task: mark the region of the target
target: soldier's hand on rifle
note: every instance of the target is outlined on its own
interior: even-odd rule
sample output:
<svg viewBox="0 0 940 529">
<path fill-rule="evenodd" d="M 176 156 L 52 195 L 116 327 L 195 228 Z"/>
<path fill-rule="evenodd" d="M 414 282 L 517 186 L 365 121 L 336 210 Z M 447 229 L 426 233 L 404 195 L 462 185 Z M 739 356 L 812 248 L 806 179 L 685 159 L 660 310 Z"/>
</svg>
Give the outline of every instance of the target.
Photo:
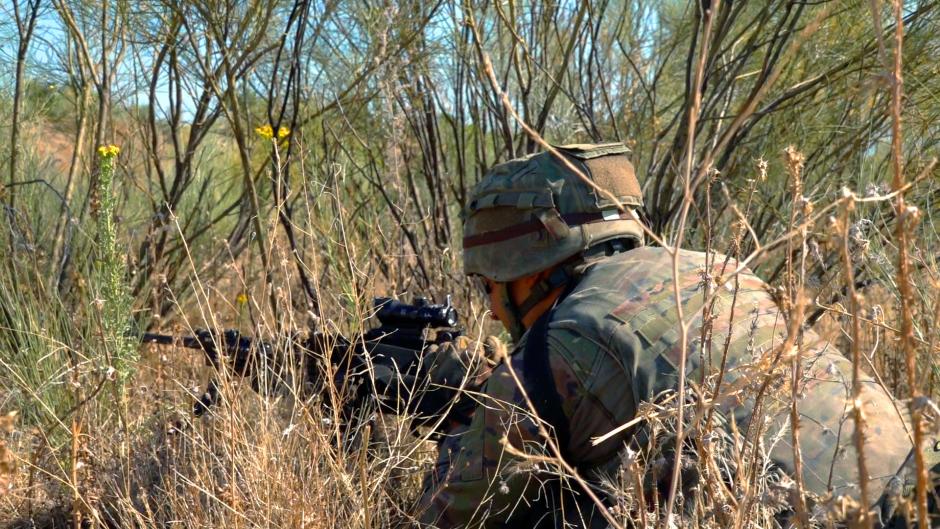
<svg viewBox="0 0 940 529">
<path fill-rule="evenodd" d="M 423 393 L 417 411 L 420 415 L 435 417 L 446 414 L 446 421 L 440 425 L 446 430 L 457 424 L 468 424 L 476 405 L 473 393 L 478 392 L 491 374 L 494 368 L 506 353 L 506 346 L 497 338 L 489 335 L 480 341 L 473 341 L 464 335 L 453 341 L 431 346 L 426 350 L 424 371 L 427 388 Z"/>
<path fill-rule="evenodd" d="M 501 354 L 505 355 L 505 345 L 497 338 L 489 335 L 480 341 L 474 341 L 465 336 L 460 336 L 454 341 L 438 345 L 431 345 L 428 349 L 426 355 L 429 379 L 434 384 L 446 387 L 458 388 L 464 386 L 468 389 L 479 389 L 489 376 L 497 363 Z"/>
</svg>

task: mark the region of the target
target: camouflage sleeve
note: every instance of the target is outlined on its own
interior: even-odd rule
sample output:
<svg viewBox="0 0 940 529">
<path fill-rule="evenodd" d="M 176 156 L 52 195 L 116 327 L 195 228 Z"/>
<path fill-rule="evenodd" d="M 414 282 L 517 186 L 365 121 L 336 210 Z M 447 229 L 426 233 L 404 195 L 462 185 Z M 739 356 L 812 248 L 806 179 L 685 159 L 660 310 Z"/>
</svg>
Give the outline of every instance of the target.
<svg viewBox="0 0 940 529">
<path fill-rule="evenodd" d="M 521 524 L 538 495 L 545 493 L 542 489 L 545 467 L 530 456 L 547 455 L 545 445 L 523 395 L 508 366 L 500 365 L 487 382 L 480 397 L 480 403 L 469 426 L 456 431 L 442 442 L 436 467 L 426 481 L 419 508 L 422 523 L 441 528 L 493 526 L 502 523 Z M 625 379 L 618 379 L 618 370 L 604 359 L 611 357 L 601 353 L 598 347 L 567 330 L 553 329 L 549 335 L 549 361 L 554 381 L 571 434 L 568 443 L 562 449 L 571 463 L 599 461 L 610 457 L 616 449 L 615 442 L 596 448 L 590 442 L 591 437 L 605 433 L 620 423 L 632 408 L 632 394 Z M 613 383 L 618 390 L 606 392 L 617 401 L 619 413 L 610 411 L 596 395 L 594 386 Z M 512 370 L 525 388 L 540 387 L 526 380 L 522 353 L 511 357 Z"/>
<path fill-rule="evenodd" d="M 507 439 L 510 446 L 524 453 L 541 453 L 543 444 L 536 426 L 527 410 L 522 393 L 515 383 L 507 366 L 499 365 L 485 385 L 477 408 L 469 425 L 454 432 L 445 439 L 439 448 L 438 460 L 432 475 L 428 476 L 420 503 L 421 522 L 440 528 L 463 527 L 476 527 L 510 518 L 513 510 L 526 495 L 527 473 L 521 470 L 525 461 L 511 449 L 506 451 L 503 439 Z M 517 375 L 522 376 L 521 354 L 511 357 L 512 366 Z"/>
</svg>

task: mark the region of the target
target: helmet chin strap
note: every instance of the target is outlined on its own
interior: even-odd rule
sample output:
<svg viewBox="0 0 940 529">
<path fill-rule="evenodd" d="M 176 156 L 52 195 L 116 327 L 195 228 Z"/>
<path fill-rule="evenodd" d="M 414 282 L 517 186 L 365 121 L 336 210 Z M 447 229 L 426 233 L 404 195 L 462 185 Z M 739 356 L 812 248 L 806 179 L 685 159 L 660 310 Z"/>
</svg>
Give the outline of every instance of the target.
<svg viewBox="0 0 940 529">
<path fill-rule="evenodd" d="M 508 283 L 499 283 L 497 287 L 503 289 L 501 293 L 504 308 L 512 321 L 507 327 L 514 340 L 518 341 L 526 331 L 522 319 L 560 287 L 569 285 L 556 300 L 556 304 L 570 292 L 577 280 L 584 272 L 584 267 L 587 259 L 595 260 L 631 250 L 641 245 L 636 239 L 628 238 L 620 238 L 595 245 L 586 252 L 555 267 L 551 274 L 534 285 L 530 290 L 529 296 L 523 301 L 517 304 L 513 301 L 509 291 Z"/>
<path fill-rule="evenodd" d="M 549 276 L 538 283 L 532 288 L 529 296 L 523 301 L 517 305 L 513 300 L 509 288 L 509 283 L 498 283 L 496 287 L 500 289 L 499 296 L 502 301 L 503 307 L 510 320 L 506 326 L 514 341 L 518 341 L 526 332 L 526 328 L 523 322 L 524 317 L 555 290 L 569 282 L 574 276 L 571 266 L 558 266 Z"/>
<path fill-rule="evenodd" d="M 498 282 L 495 286 L 498 292 L 498 297 L 501 301 L 508 320 L 504 323 L 514 342 L 518 342 L 527 331 L 523 323 L 523 314 L 521 314 L 518 306 L 513 302 L 509 286 L 510 284 L 506 282 Z"/>
</svg>

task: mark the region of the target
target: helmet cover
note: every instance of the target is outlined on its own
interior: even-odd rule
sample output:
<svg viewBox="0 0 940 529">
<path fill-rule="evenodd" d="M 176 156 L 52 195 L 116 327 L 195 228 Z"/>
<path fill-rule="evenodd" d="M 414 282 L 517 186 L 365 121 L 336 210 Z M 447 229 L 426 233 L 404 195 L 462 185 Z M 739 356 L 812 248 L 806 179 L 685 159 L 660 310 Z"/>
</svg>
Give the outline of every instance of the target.
<svg viewBox="0 0 940 529">
<path fill-rule="evenodd" d="M 557 155 L 547 151 L 495 165 L 476 186 L 466 206 L 463 245 L 465 274 L 483 276 L 499 282 L 508 282 L 549 268 L 585 251 L 592 246 L 614 239 L 631 238 L 642 244 L 644 232 L 630 211 L 620 212 L 614 202 L 605 194 L 599 193 L 558 158 L 563 156 L 597 186 L 609 192 L 626 208 L 642 206 L 641 189 L 628 155 L 630 149 L 619 143 L 578 144 L 555 147 Z"/>
</svg>

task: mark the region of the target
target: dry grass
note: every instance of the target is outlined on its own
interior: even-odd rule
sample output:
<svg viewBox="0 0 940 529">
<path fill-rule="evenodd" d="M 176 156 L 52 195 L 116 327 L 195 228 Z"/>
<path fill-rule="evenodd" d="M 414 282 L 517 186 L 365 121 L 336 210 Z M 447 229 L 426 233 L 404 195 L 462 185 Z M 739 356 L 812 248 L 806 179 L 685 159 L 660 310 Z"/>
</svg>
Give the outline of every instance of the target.
<svg viewBox="0 0 940 529">
<path fill-rule="evenodd" d="M 189 412 L 194 395 L 210 373 L 194 352 L 145 346 L 136 376 L 122 399 L 91 400 L 74 412 L 71 432 L 64 437 L 60 425 L 7 432 L 7 445 L 0 449 L 0 476 L 7 478 L 6 492 L 0 499 L 0 519 L 19 520 L 10 527 L 72 527 L 76 526 L 137 527 L 388 527 L 411 524 L 422 478 L 435 456 L 433 443 L 409 430 L 408 419 L 370 413 L 347 424 L 340 424 L 315 395 L 306 394 L 299 387 L 276 399 L 261 398 L 240 381 L 223 381 L 224 403 L 203 419 L 194 419 Z M 676 492 L 678 521 L 688 527 L 773 527 L 789 521 L 797 484 L 769 464 L 769 444 L 751 431 L 738 432 L 704 406 L 714 390 L 713 381 L 689 391 L 694 397 L 684 409 L 683 456 L 676 458 L 676 406 L 671 402 L 644 405 L 639 418 L 649 442 L 622 452 L 621 459 L 602 476 L 582 476 L 602 485 L 595 493 L 610 500 L 612 521 L 623 527 L 656 527 L 663 522 L 676 460 L 682 486 Z M 859 348 L 872 352 L 862 371 L 877 373 L 903 391 L 903 379 L 883 370 L 886 365 L 900 371 L 900 355 L 890 345 L 896 332 L 882 327 L 898 309 L 891 293 L 871 288 L 855 312 L 873 320 L 863 326 Z M 763 364 L 755 366 L 751 382 L 738 380 L 731 390 L 753 396 L 769 385 L 781 393 L 780 402 L 786 402 L 788 365 Z M 851 506 L 838 505 L 825 498 L 807 498 L 807 524 L 824 525 L 857 515 Z M 822 321 L 832 341 L 843 341 L 852 326 L 851 310 L 835 304 Z M 190 324 L 179 326 L 180 333 L 211 320 L 224 327 L 246 316 L 235 306 L 218 313 L 195 313 Z M 569 477 L 568 486 L 581 491 L 582 481 L 548 452 L 532 462 L 542 472 Z M 359 319 L 351 328 L 368 327 L 368 319 Z M 928 268 L 920 272 L 924 281 L 933 276 Z M 292 314 L 288 320 L 303 321 L 305 315 Z M 275 329 L 261 325 L 262 332 L 273 334 Z M 725 343 L 712 344 L 719 353 Z"/>
<path fill-rule="evenodd" d="M 938 144 L 936 2 L 914 2 L 901 25 L 901 3 L 630 3 L 621 11 L 588 3 L 433 4 L 434 8 L 344 3 L 314 14 L 311 7 L 282 13 L 276 2 L 219 19 L 211 2 L 155 3 L 151 11 L 56 0 L 43 24 L 57 27 L 62 41 L 46 43 L 70 85 L 50 95 L 35 87 L 12 130 L 15 153 L 0 187 L 0 527 L 303 527 L 304 528 L 412 526 L 422 478 L 431 469 L 436 447 L 407 417 L 363 413 L 346 423 L 321 400 L 341 389 L 292 387 L 277 398 L 262 398 L 238 380 L 223 380 L 224 403 L 199 420 L 189 410 L 211 373 L 192 351 L 149 347 L 122 379 L 110 345 L 122 321 L 104 326 L 100 268 L 102 235 L 91 218 L 99 163 L 92 158 L 98 140 L 119 139 L 115 221 L 120 240 L 109 259 L 134 295 L 113 313 L 155 331 L 234 327 L 268 339 L 311 328 L 356 336 L 368 327 L 371 295 L 453 295 L 473 336 L 498 331 L 461 271 L 459 204 L 490 165 L 556 143 L 621 139 L 635 147 L 635 165 L 643 179 L 652 241 L 729 254 L 767 278 L 788 322 L 790 347 L 804 330 L 802 321 L 851 356 L 856 376 L 873 375 L 905 404 L 930 403 L 937 391 L 940 334 L 936 164 L 929 161 Z M 716 379 L 689 381 L 664 401 L 643 404 L 637 421 L 647 441 L 623 451 L 602 476 L 579 476 L 554 450 L 521 455 L 524 467 L 609 500 L 611 526 L 729 528 L 866 525 L 857 505 L 803 496 L 800 469 L 791 477 L 778 472 L 768 460 L 773 443 L 792 438 L 789 429 L 759 435 L 766 422 L 739 432 L 712 405 L 730 392 L 763 400 L 771 392 L 792 419 L 798 417 L 799 356 L 769 351 L 735 385 L 714 396 Z M 114 102 L 151 87 L 197 91 L 191 103 L 211 119 L 191 123 L 180 106 L 154 101 L 131 108 Z M 287 141 L 274 142 L 251 131 L 272 120 L 292 128 Z M 101 62 L 81 50 L 88 42 L 102 42 L 128 52 L 105 54 Z M 118 86 L 96 80 L 103 66 L 118 72 Z M 682 328 L 682 343 L 710 334 L 703 328 Z M 12 123 L 6 98 L 0 97 L 0 117 Z M 925 487 L 908 512 L 925 509 Z M 60 122 L 46 116 L 43 104 L 56 105 Z"/>
<path fill-rule="evenodd" d="M 156 387 L 142 388 L 128 397 L 129 424 L 87 418 L 78 459 L 81 518 L 87 522 L 113 527 L 162 527 L 172 523 L 188 527 L 384 527 L 403 517 L 416 492 L 430 448 L 409 434 L 404 424 L 393 417 L 378 416 L 339 428 L 315 401 L 264 400 L 238 384 L 223 384 L 227 404 L 217 408 L 203 419 L 194 419 L 188 412 L 193 402 L 187 387 L 196 381 L 172 364 L 165 364 Z M 9 472 L 9 493 L 2 498 L 3 518 L 8 520 L 34 513 L 41 518 L 49 506 L 69 505 L 68 487 L 61 487 L 62 468 L 56 473 L 55 454 L 48 453 L 31 463 L 4 453 L 5 460 L 17 460 L 18 474 L 5 465 L 1 469 Z M 186 350 L 170 356 L 184 366 L 196 359 Z M 30 444 L 43 442 L 25 435 L 17 448 L 28 454 Z M 52 507 L 63 515 L 68 509 Z"/>
</svg>

